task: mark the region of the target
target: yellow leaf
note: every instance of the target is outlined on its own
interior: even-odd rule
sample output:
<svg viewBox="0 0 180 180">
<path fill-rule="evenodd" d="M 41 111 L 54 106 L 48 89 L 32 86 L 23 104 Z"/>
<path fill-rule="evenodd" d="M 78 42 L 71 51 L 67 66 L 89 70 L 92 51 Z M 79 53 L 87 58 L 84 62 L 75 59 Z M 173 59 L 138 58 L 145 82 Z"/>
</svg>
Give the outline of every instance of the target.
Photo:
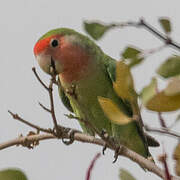
<svg viewBox="0 0 180 180">
<path fill-rule="evenodd" d="M 180 176 L 180 144 L 178 144 L 175 149 L 173 155 L 174 160 L 175 158 L 176 163 L 175 167 L 175 171 L 178 176 Z"/>
<path fill-rule="evenodd" d="M 180 95 L 180 77 L 179 76 L 177 77 L 172 78 L 165 90 L 165 94 L 169 96 Z"/>
<path fill-rule="evenodd" d="M 148 86 L 144 87 L 140 95 L 141 98 L 144 105 L 146 105 L 147 102 L 156 94 L 157 90 L 157 81 L 154 77 L 151 81 L 151 82 Z"/>
<path fill-rule="evenodd" d="M 120 110 L 117 106 L 111 99 L 102 97 L 101 98 L 99 95 L 98 100 L 103 110 L 106 115 L 112 122 L 117 124 L 124 125 L 132 121 L 132 118 L 129 117 L 122 112 Z"/>
<path fill-rule="evenodd" d="M 166 112 L 178 110 L 180 107 L 180 95 L 168 96 L 166 95 L 164 91 L 157 93 L 156 95 L 149 100 L 146 104 L 147 109 L 158 112 Z"/>
<path fill-rule="evenodd" d="M 174 159 L 177 160 L 179 159 L 180 161 L 180 144 L 177 144 L 177 145 L 174 151 L 173 156 Z"/>
<path fill-rule="evenodd" d="M 130 100 L 135 97 L 136 97 L 136 94 L 134 90 L 133 79 L 128 66 L 124 63 L 122 61 L 118 61 L 116 65 L 116 80 L 113 84 L 113 86 L 115 90 L 119 97 Z"/>
</svg>

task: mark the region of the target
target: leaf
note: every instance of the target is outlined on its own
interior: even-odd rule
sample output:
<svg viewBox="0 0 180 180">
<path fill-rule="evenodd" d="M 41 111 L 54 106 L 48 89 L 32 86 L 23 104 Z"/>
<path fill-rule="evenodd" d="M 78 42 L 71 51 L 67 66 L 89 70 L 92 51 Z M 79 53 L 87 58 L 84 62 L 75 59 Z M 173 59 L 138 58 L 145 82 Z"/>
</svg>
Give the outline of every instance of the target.
<svg viewBox="0 0 180 180">
<path fill-rule="evenodd" d="M 165 112 L 174 111 L 180 109 L 180 95 L 168 96 L 166 95 L 164 91 L 162 91 L 158 93 L 153 97 L 146 103 L 146 108 L 153 111 L 160 112 Z"/>
<path fill-rule="evenodd" d="M 176 117 L 176 121 L 180 121 L 180 114 Z"/>
<path fill-rule="evenodd" d="M 125 60 L 129 67 L 132 67 L 142 62 L 144 59 L 143 57 L 139 57 L 139 56 L 141 52 L 141 51 L 133 47 L 129 46 L 128 46 L 121 55 L 122 55 L 122 56 Z"/>
<path fill-rule="evenodd" d="M 157 83 L 156 79 L 152 79 L 151 84 L 146 87 L 143 89 L 140 96 L 141 96 L 143 104 L 144 104 L 147 109 L 158 112 L 166 112 L 178 110 L 180 107 L 180 94 L 175 93 L 175 91 L 174 90 L 170 91 L 169 89 L 171 89 L 168 87 L 164 90 L 160 92 L 157 92 Z M 169 94 L 170 93 L 172 94 L 170 96 L 166 94 L 166 90 L 168 90 Z"/>
<path fill-rule="evenodd" d="M 179 95 L 180 93 L 180 77 L 174 77 L 176 78 L 172 78 L 165 90 L 165 94 L 169 96 Z"/>
<path fill-rule="evenodd" d="M 148 86 L 144 87 L 140 95 L 141 98 L 144 105 L 146 105 L 149 100 L 156 94 L 157 85 L 157 81 L 154 77 L 151 82 Z"/>
<path fill-rule="evenodd" d="M 130 47 L 126 47 L 126 48 L 122 54 L 123 58 L 127 59 L 136 57 L 140 52 L 141 54 L 141 51 L 133 47 L 129 46 Z"/>
<path fill-rule="evenodd" d="M 99 104 L 100 102 L 101 107 L 108 118 L 114 123 L 118 124 L 123 125 L 127 124 L 132 121 L 132 118 L 131 118 L 127 116 L 122 112 L 120 110 L 117 106 L 111 99 L 107 98 L 106 98 L 99 96 L 98 98 Z"/>
<path fill-rule="evenodd" d="M 27 180 L 27 178 L 23 172 L 17 169 L 8 169 L 0 171 L 0 180 Z"/>
<path fill-rule="evenodd" d="M 120 180 L 136 180 L 128 171 L 124 169 L 120 169 L 120 175 L 119 173 Z"/>
<path fill-rule="evenodd" d="M 119 97 L 132 101 L 132 100 L 137 98 L 134 88 L 133 79 L 130 71 L 128 66 L 124 63 L 122 61 L 118 61 L 116 65 L 116 80 L 113 84 L 113 88 L 114 88 Z"/>
<path fill-rule="evenodd" d="M 176 161 L 175 170 L 177 176 L 180 176 L 180 144 L 177 144 L 177 145 L 174 151 L 173 155 L 173 159 Z"/>
<path fill-rule="evenodd" d="M 160 17 L 159 22 L 165 32 L 166 33 L 170 33 L 171 31 L 171 23 L 169 19 L 167 18 L 161 18 Z"/>
<path fill-rule="evenodd" d="M 157 73 L 163 77 L 166 78 L 172 77 L 180 74 L 180 56 L 174 56 L 169 58 L 158 68 Z"/>
<path fill-rule="evenodd" d="M 127 63 L 130 68 L 131 68 L 136 65 L 140 64 L 144 59 L 145 58 L 134 58 L 126 60 Z"/>
<path fill-rule="evenodd" d="M 84 22 L 83 25 L 84 23 L 84 27 L 86 31 L 90 36 L 96 40 L 100 39 L 105 33 L 106 32 L 111 28 L 114 26 L 110 25 L 106 25 L 101 23 L 95 22 L 87 23 L 89 22 Z"/>
</svg>

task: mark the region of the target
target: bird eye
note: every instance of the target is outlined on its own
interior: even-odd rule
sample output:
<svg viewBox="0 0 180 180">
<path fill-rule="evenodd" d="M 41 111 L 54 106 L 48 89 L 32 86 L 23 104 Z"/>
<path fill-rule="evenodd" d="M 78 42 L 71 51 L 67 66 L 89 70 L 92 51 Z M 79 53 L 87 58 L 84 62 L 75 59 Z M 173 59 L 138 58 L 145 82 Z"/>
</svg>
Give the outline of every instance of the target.
<svg viewBox="0 0 180 180">
<path fill-rule="evenodd" d="M 51 46 L 53 47 L 57 47 L 59 43 L 58 44 L 58 40 L 54 39 L 51 41 Z"/>
</svg>

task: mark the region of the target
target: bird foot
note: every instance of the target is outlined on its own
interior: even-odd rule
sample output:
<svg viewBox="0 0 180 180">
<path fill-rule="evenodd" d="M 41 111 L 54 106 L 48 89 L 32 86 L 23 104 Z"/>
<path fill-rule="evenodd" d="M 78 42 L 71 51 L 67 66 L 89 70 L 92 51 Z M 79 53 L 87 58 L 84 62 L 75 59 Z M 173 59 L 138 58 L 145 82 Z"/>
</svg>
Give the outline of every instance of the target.
<svg viewBox="0 0 180 180">
<path fill-rule="evenodd" d="M 105 142 L 105 146 L 104 144 L 102 151 L 102 154 L 105 155 L 105 152 L 107 148 L 107 144 Z"/>
<path fill-rule="evenodd" d="M 75 132 L 76 133 L 80 133 L 80 131 L 76 130 L 72 130 L 72 129 L 68 132 L 69 136 L 69 140 L 64 140 L 66 139 L 62 138 L 62 142 L 66 145 L 69 145 L 73 143 L 74 141 Z"/>
<path fill-rule="evenodd" d="M 114 159 L 113 163 L 115 163 L 117 161 L 120 151 L 121 153 L 122 147 L 123 146 L 118 146 L 115 150 L 114 157 Z"/>
<path fill-rule="evenodd" d="M 101 135 L 102 139 L 108 139 L 109 137 L 109 136 L 106 130 L 104 129 L 101 131 Z"/>
<path fill-rule="evenodd" d="M 52 133 L 58 138 L 62 138 L 62 136 L 65 131 L 62 127 L 58 125 L 58 126 L 53 128 Z"/>
<path fill-rule="evenodd" d="M 103 129 L 101 133 L 101 138 L 103 139 L 107 139 L 109 137 L 105 129 Z M 105 143 L 102 150 L 102 154 L 105 155 L 105 152 L 107 148 L 107 146 L 106 141 Z"/>
</svg>

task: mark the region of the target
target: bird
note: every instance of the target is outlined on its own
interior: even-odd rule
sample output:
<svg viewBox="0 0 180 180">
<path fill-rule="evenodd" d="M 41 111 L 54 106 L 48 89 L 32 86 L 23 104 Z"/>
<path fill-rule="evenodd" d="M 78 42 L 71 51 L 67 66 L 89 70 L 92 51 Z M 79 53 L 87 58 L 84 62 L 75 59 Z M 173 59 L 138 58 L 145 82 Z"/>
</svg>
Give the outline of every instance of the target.
<svg viewBox="0 0 180 180">
<path fill-rule="evenodd" d="M 105 130 L 108 135 L 113 137 L 116 141 L 146 158 L 152 157 L 149 151 L 149 146 L 159 146 L 159 143 L 150 136 L 144 133 L 142 125 L 139 121 L 134 121 L 124 125 L 113 123 L 107 116 L 103 110 L 98 100 L 98 97 L 110 98 L 127 117 L 133 117 L 133 110 L 131 105 L 128 101 L 124 101 L 121 97 L 118 96 L 113 87 L 113 84 L 116 79 L 116 65 L 117 61 L 104 53 L 96 43 L 88 37 L 70 28 L 58 28 L 49 31 L 40 37 L 40 39 L 35 43 L 34 52 L 35 57 L 41 69 L 46 73 L 52 75 L 52 66 L 55 73 L 58 77 L 58 86 L 60 98 L 65 107 L 72 113 L 73 113 L 79 118 L 84 119 L 88 122 L 100 132 Z M 79 122 L 83 132 L 93 136 L 97 133 L 80 121 Z"/>
</svg>

